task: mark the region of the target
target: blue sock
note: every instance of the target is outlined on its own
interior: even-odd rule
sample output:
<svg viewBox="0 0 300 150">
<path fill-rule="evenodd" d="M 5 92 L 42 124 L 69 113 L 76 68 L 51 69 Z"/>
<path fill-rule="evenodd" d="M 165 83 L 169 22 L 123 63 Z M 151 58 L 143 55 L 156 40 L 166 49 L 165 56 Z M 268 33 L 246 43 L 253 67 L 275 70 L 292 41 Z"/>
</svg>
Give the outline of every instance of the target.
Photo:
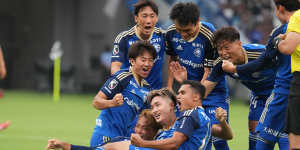
<svg viewBox="0 0 300 150">
<path fill-rule="evenodd" d="M 250 130 L 249 135 L 249 150 L 256 150 L 257 135 L 255 132 L 251 132 Z"/>
<path fill-rule="evenodd" d="M 289 150 L 289 144 L 288 135 L 285 133 L 280 133 L 279 138 L 278 145 L 280 150 Z"/>
<path fill-rule="evenodd" d="M 213 144 L 215 148 L 215 150 L 230 150 L 228 145 L 227 141 L 219 138 L 213 137 Z"/>
</svg>

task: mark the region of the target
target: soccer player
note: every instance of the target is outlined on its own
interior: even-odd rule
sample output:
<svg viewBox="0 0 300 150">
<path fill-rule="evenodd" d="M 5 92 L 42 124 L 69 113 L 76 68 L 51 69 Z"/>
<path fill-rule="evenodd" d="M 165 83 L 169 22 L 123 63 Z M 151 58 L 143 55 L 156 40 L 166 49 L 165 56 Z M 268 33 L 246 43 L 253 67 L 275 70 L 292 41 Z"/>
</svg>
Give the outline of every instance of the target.
<svg viewBox="0 0 300 150">
<path fill-rule="evenodd" d="M 149 110 L 144 110 L 139 116 L 138 122 L 135 128 L 135 132 L 140 135 L 141 138 L 147 140 L 152 140 L 154 137 L 154 133 L 161 127 L 163 128 L 155 137 L 156 140 L 166 139 L 172 137 L 175 129 L 176 123 L 176 117 L 175 113 L 174 113 L 177 101 L 176 97 L 171 91 L 166 88 L 159 90 L 154 90 L 150 92 L 147 98 L 153 105 L 151 112 L 151 117 Z M 73 150 L 103 150 L 103 149 L 107 150 L 111 149 L 118 150 L 127 150 L 125 149 L 134 150 L 149 150 L 150 148 L 137 147 L 133 145 L 129 145 L 131 141 L 111 142 L 107 143 L 107 144 L 94 147 L 89 147 L 74 145 L 54 139 L 48 141 L 47 150 L 52 148 L 62 148 L 65 150 L 70 150 L 70 148 Z M 218 134 L 218 136 L 223 136 L 226 138 L 232 138 L 232 134 L 231 130 L 226 121 L 227 112 L 221 108 L 218 108 L 216 113 L 218 118 L 220 122 L 224 123 L 224 127 L 218 128 L 220 127 L 213 126 L 212 132 Z M 154 121 L 154 116 L 155 118 L 156 121 Z M 160 126 L 157 125 L 159 122 Z"/>
<path fill-rule="evenodd" d="M 231 62 L 236 65 L 245 64 L 252 61 L 256 60 L 261 53 L 265 51 L 265 46 L 256 44 L 242 44 L 240 40 L 240 34 L 235 28 L 231 27 L 225 27 L 216 31 L 214 35 L 214 44 L 215 44 L 220 57 L 215 63 L 215 65 L 211 73 L 207 79 L 203 83 L 206 87 L 207 90 L 206 95 L 214 88 L 224 75 L 227 75 L 235 79 L 237 79 L 250 90 L 252 95 L 250 100 L 249 117 L 248 115 L 249 123 L 248 121 L 249 133 L 249 150 L 255 149 L 256 138 L 255 130 L 256 126 L 264 108 L 267 99 L 270 95 L 273 88 L 274 83 L 275 73 L 274 67 L 269 69 L 253 73 L 247 73 L 243 74 L 231 73 L 224 72 L 222 68 L 223 67 Z M 171 70 L 173 70 L 182 67 L 178 64 L 174 64 Z M 174 76 L 181 74 L 176 72 Z M 179 82 L 184 79 L 178 78 Z"/>
<path fill-rule="evenodd" d="M 166 52 L 169 56 L 168 66 L 170 66 L 171 62 L 175 60 L 179 62 L 183 66 L 187 69 L 188 74 L 187 79 L 190 80 L 202 81 L 206 79 L 206 78 L 210 72 L 210 68 L 213 66 L 213 62 L 216 58 L 217 52 L 214 48 L 212 40 L 215 29 L 213 25 L 207 22 L 200 21 L 200 11 L 197 5 L 188 1 L 187 3 L 178 3 L 173 6 L 170 13 L 170 19 L 175 23 L 169 27 L 166 34 L 166 41 L 167 43 Z M 229 108 L 229 102 L 225 78 L 225 75 L 223 77 L 211 93 L 207 98 L 203 100 L 203 106 L 207 115 L 211 118 L 212 124 L 217 124 L 219 123 L 215 117 L 216 108 L 221 107 L 228 112 Z M 212 139 L 216 150 L 225 150 L 229 149 L 227 142 L 221 139 L 212 137 Z M 167 87 L 172 89 L 173 81 L 172 74 L 169 69 Z"/>
<path fill-rule="evenodd" d="M 119 136 L 128 136 L 128 131 L 130 126 L 132 122 L 135 118 L 146 106 L 146 102 L 145 98 L 150 90 L 150 85 L 144 80 L 149 74 L 152 68 L 155 59 L 157 54 L 155 49 L 153 45 L 148 42 L 141 41 L 131 45 L 128 55 L 130 62 L 130 68 L 118 71 L 114 75 L 109 78 L 95 97 L 93 101 L 94 108 L 101 110 L 100 116 L 96 119 L 96 124 L 90 143 L 91 146 L 96 146 L 103 143 L 108 141 L 112 138 Z"/>
<path fill-rule="evenodd" d="M 140 136 L 136 134 L 132 134 L 131 139 L 131 144 L 141 147 L 145 147 L 159 149 L 174 149 L 183 150 L 206 149 L 210 139 L 211 131 L 213 135 L 221 137 L 225 139 L 232 139 L 232 133 L 230 128 L 226 121 L 227 115 L 226 111 L 224 109 L 220 108 L 217 109 L 217 117 L 220 121 L 220 125 L 214 125 L 211 129 L 211 123 L 210 118 L 206 115 L 202 106 L 202 100 L 205 93 L 205 88 L 200 82 L 189 80 L 185 80 L 178 91 L 177 100 L 181 113 L 181 115 L 175 123 L 176 117 L 174 111 L 176 106 L 170 101 L 169 103 L 165 103 L 164 98 L 158 94 L 149 94 L 148 100 L 150 101 L 151 105 L 152 113 L 157 122 L 162 124 L 165 131 L 158 135 L 169 135 L 163 138 L 158 138 L 158 140 L 152 141 L 143 140 Z M 169 105 L 173 109 L 167 108 Z"/>
<path fill-rule="evenodd" d="M 290 90 L 287 108 L 286 129 L 289 135 L 290 147 L 292 149 L 300 149 L 300 119 L 299 121 L 300 112 L 299 108 L 300 104 L 300 95 L 299 91 L 300 85 L 300 1 L 298 0 L 299 1 L 294 0 L 294 1 L 290 0 L 293 5 L 293 12 L 292 10 L 293 15 L 290 17 L 287 29 L 287 34 L 286 32 L 285 36 L 281 36 L 282 40 L 278 44 L 278 50 L 282 53 L 287 55 L 291 55 L 291 71 L 293 75 L 293 79 L 290 86 Z M 283 2 L 279 1 L 279 2 L 284 3 L 286 2 Z"/>
<path fill-rule="evenodd" d="M 139 134 L 142 138 L 148 140 L 152 140 L 155 136 L 157 133 L 160 128 L 161 130 L 161 125 L 157 123 L 152 115 L 151 110 L 149 109 L 144 109 L 139 116 L 138 119 L 135 129 L 135 133 Z M 119 137 L 105 144 L 93 147 L 88 147 L 76 145 L 74 145 L 55 139 L 51 139 L 48 141 L 47 150 L 50 149 L 55 149 L 61 148 L 64 150 L 70 150 L 70 149 L 74 150 L 79 149 L 84 150 L 84 148 L 89 149 L 113 149 L 111 148 L 123 150 L 127 148 L 124 147 L 129 147 L 130 141 L 116 142 L 119 141 L 126 140 L 126 138 L 123 138 Z"/>
<path fill-rule="evenodd" d="M 164 55 L 165 47 L 165 43 L 163 31 L 159 28 L 155 27 L 158 20 L 158 8 L 156 4 L 152 1 L 148 0 L 141 0 L 136 4 L 134 6 L 134 17 L 136 25 L 129 30 L 122 32 L 117 36 L 115 40 L 111 58 L 112 65 L 111 66 L 111 75 L 121 69 L 128 68 L 130 65 L 128 57 L 128 52 L 130 45 L 138 41 L 149 41 L 155 48 L 157 52 L 157 57 L 155 60 L 153 68 L 150 73 L 146 80 L 150 84 L 153 89 L 160 89 L 162 85 L 162 67 Z"/>
<path fill-rule="evenodd" d="M 266 68 L 270 64 L 276 64 L 276 74 L 274 88 L 271 95 L 267 101 L 266 105 L 263 112 L 256 129 L 258 133 L 258 140 L 256 146 L 256 150 L 270 150 L 274 149 L 275 143 L 277 142 L 281 150 L 289 148 L 289 142 L 286 134 L 283 130 L 285 125 L 283 120 L 285 120 L 286 107 L 288 102 L 288 96 L 290 87 L 290 83 L 292 79 L 291 68 L 291 56 L 283 54 L 278 52 L 276 46 L 274 46 L 274 39 L 279 35 L 285 33 L 287 28 L 287 24 L 290 18 L 297 9 L 299 9 L 299 2 L 296 0 L 272 0 L 275 4 L 275 10 L 277 18 L 281 21 L 282 25 L 279 27 L 274 29 L 270 36 L 267 46 L 266 52 L 261 55 L 258 59 L 243 65 L 233 66 L 228 65 L 226 69 L 223 67 L 226 71 L 236 72 L 239 74 L 247 74 L 259 71 Z"/>
</svg>

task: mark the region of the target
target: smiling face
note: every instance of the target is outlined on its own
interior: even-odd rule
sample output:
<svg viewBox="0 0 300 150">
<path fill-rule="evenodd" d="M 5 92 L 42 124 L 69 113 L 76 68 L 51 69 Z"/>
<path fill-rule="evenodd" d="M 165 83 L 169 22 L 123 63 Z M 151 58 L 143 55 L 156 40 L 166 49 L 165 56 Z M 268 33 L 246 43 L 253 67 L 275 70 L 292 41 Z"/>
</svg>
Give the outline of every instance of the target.
<svg viewBox="0 0 300 150">
<path fill-rule="evenodd" d="M 137 75 L 142 78 L 146 78 L 149 74 L 152 68 L 154 63 L 154 59 L 152 55 L 147 51 L 143 51 L 145 52 L 140 55 L 135 58 L 137 59 L 130 59 L 131 64 L 132 68 Z"/>
<path fill-rule="evenodd" d="M 180 111 L 182 111 L 194 108 L 195 106 L 195 100 L 197 100 L 195 96 L 196 96 L 194 92 L 193 93 L 193 89 L 189 86 L 191 85 L 185 84 L 183 84 L 178 91 L 177 99 L 177 103 Z"/>
<path fill-rule="evenodd" d="M 140 9 L 139 12 L 135 17 L 135 21 L 137 25 L 137 29 L 139 33 L 142 38 L 146 38 L 143 40 L 147 40 L 151 35 L 158 20 L 158 16 L 157 15 L 152 9 L 150 6 L 147 6 Z"/>
<path fill-rule="evenodd" d="M 162 124 L 164 126 L 171 126 L 168 123 L 170 119 L 173 116 L 175 116 L 174 109 L 175 108 L 173 103 L 169 98 L 161 96 L 157 96 L 153 98 L 151 102 L 151 108 L 152 114 L 155 119 L 157 123 Z"/>
<path fill-rule="evenodd" d="M 231 42 L 230 42 L 223 40 L 217 44 L 217 48 L 218 52 L 219 55 L 222 59 L 227 60 L 231 62 L 236 65 L 245 63 L 244 62 L 244 58 L 245 58 L 242 48 L 242 45 L 240 41 L 238 40 Z"/>
<path fill-rule="evenodd" d="M 199 30 L 199 22 L 196 24 L 194 24 L 190 23 L 185 26 L 183 26 L 180 24 L 179 23 L 177 20 L 174 20 L 174 22 L 176 29 L 177 32 L 180 33 L 181 36 L 183 40 L 187 41 L 196 36 L 196 35 Z"/>
</svg>

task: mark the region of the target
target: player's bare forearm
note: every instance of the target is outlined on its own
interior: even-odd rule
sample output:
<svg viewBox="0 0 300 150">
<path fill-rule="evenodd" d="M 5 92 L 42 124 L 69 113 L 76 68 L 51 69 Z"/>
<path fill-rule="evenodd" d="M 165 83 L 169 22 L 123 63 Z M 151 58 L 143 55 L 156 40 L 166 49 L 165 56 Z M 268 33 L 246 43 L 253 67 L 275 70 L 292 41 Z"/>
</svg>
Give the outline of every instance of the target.
<svg viewBox="0 0 300 150">
<path fill-rule="evenodd" d="M 101 91 L 95 96 L 95 97 L 93 101 L 93 105 L 96 109 L 100 110 L 112 107 L 121 106 L 123 103 L 123 98 L 122 94 L 116 94 L 112 100 L 107 100 L 107 98 L 105 94 Z"/>
<path fill-rule="evenodd" d="M 170 69 L 170 65 L 171 61 L 172 61 L 170 55 L 168 58 L 168 70 L 167 74 L 168 72 L 167 79 L 167 88 L 171 90 L 174 90 L 172 89 L 174 78 Z"/>
<path fill-rule="evenodd" d="M 202 83 L 206 90 L 205 91 L 205 99 L 207 97 L 217 84 L 217 82 L 213 82 L 208 80 L 204 80 Z"/>
<path fill-rule="evenodd" d="M 226 140 L 231 140 L 233 138 L 233 134 L 231 128 L 227 122 L 226 121 L 228 113 L 223 108 L 219 107 L 216 110 L 216 117 L 219 122 L 219 124 L 214 124 L 212 128 L 212 133 L 213 135 Z"/>
<path fill-rule="evenodd" d="M 144 147 L 156 149 L 163 150 L 177 150 L 182 143 L 186 140 L 187 140 L 187 138 L 183 133 L 177 132 L 175 131 L 172 137 L 167 139 L 158 140 L 154 140 L 150 141 L 141 139 L 141 137 L 140 136 L 136 134 L 132 134 L 131 137 L 131 143 L 136 146 L 140 147 Z"/>
<path fill-rule="evenodd" d="M 209 75 L 211 71 L 211 68 L 209 68 L 205 67 L 204 69 L 204 73 L 202 78 L 201 81 L 202 85 L 204 81 L 205 81 Z"/>
<path fill-rule="evenodd" d="M 287 36 L 283 35 L 279 35 L 279 37 L 283 39 L 283 40 L 279 42 L 278 46 L 278 50 L 282 53 L 287 55 L 291 55 L 296 49 L 297 47 L 300 43 L 300 34 L 296 32 L 290 32 L 285 35 Z"/>
</svg>

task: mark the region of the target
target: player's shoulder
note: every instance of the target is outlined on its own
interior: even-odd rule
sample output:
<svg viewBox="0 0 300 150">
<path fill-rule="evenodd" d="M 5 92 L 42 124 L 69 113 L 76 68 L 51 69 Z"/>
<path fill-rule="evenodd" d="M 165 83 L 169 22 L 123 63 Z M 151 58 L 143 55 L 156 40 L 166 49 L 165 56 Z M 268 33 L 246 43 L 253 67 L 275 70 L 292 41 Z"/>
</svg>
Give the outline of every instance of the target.
<svg viewBox="0 0 300 150">
<path fill-rule="evenodd" d="M 167 29 L 166 32 L 166 33 L 175 32 L 176 31 L 176 27 L 175 24 L 170 25 Z"/>
<path fill-rule="evenodd" d="M 123 31 L 119 33 L 115 39 L 115 43 L 118 43 L 123 39 L 127 37 L 131 36 L 135 34 L 135 26 L 133 27 L 128 30 Z"/>
<path fill-rule="evenodd" d="M 261 44 L 243 44 L 242 47 L 248 52 L 263 52 L 266 48 L 266 46 Z"/>
<path fill-rule="evenodd" d="M 213 39 L 215 30 L 216 30 L 214 26 L 210 23 L 201 21 L 200 24 L 201 22 L 200 30 L 199 28 L 199 33 L 201 33 L 203 35 L 210 41 L 211 45 L 213 45 Z"/>
<path fill-rule="evenodd" d="M 154 33 L 158 34 L 161 35 L 159 34 L 164 34 L 165 32 L 165 30 L 161 29 L 163 28 L 157 27 L 155 25 L 154 29 Z"/>
<path fill-rule="evenodd" d="M 180 117 L 179 118 L 187 117 L 191 117 L 195 119 L 196 120 L 209 120 L 209 118 L 206 114 L 203 107 L 198 106 L 198 107 L 184 111 L 182 113 Z"/>
<path fill-rule="evenodd" d="M 271 37 L 275 37 L 280 34 L 284 34 L 286 31 L 288 26 L 287 22 L 286 24 L 278 25 L 278 26 L 274 28 L 270 34 Z"/>
<path fill-rule="evenodd" d="M 116 72 L 113 76 L 113 77 L 117 79 L 121 82 L 125 80 L 131 79 L 133 77 L 133 73 L 128 69 L 120 69 L 120 70 Z"/>
<path fill-rule="evenodd" d="M 266 48 L 265 45 L 259 44 L 244 44 L 242 45 L 244 49 L 246 52 L 247 57 L 250 59 L 256 59 L 264 52 Z"/>
<path fill-rule="evenodd" d="M 210 30 L 208 31 L 215 32 L 216 30 L 216 29 L 214 25 L 208 22 L 203 21 L 199 22 L 201 23 L 201 28 L 202 28 L 206 30 Z"/>
</svg>

